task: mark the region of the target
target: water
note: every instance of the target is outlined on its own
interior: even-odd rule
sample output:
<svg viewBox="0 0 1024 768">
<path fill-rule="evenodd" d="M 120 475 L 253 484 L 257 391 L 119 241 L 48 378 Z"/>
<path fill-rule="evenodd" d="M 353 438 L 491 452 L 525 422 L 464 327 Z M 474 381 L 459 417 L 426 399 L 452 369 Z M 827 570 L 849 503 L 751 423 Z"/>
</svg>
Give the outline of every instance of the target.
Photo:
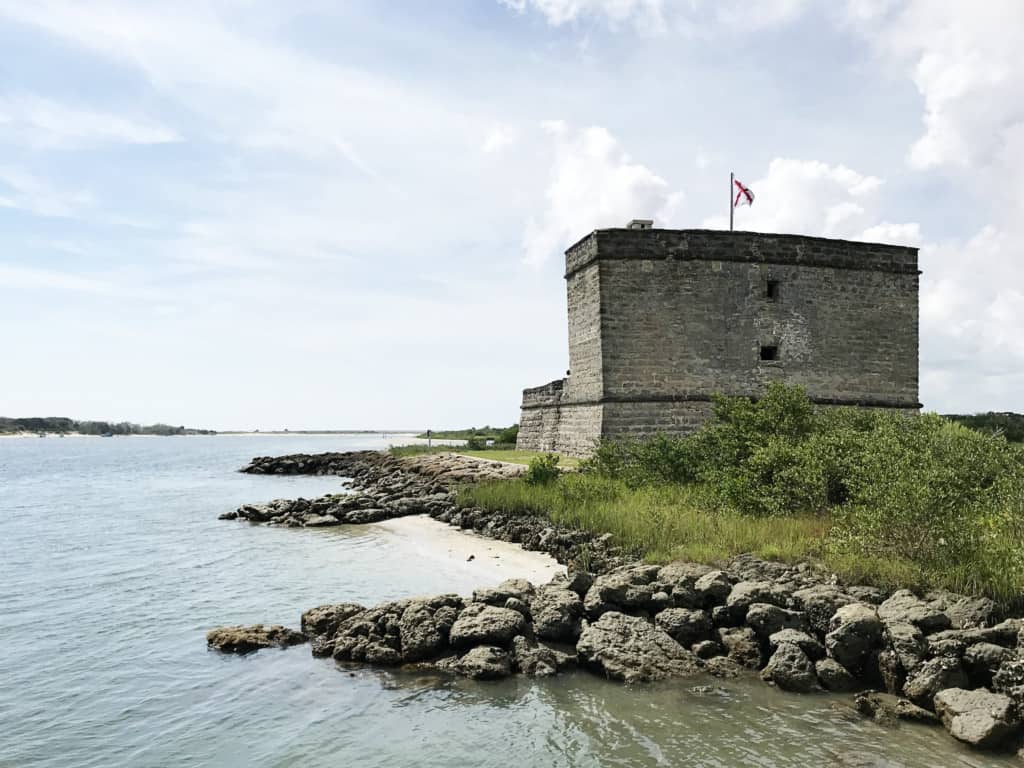
<svg viewBox="0 0 1024 768">
<path fill-rule="evenodd" d="M 851 715 L 846 697 L 786 695 L 754 681 L 697 680 L 630 689 L 581 673 L 548 680 L 513 679 L 488 683 L 370 670 L 346 673 L 302 647 L 238 657 L 207 652 L 203 636 L 208 628 L 227 623 L 280 622 L 296 627 L 301 610 L 321 603 L 348 600 L 367 603 L 414 594 L 462 591 L 487 583 L 487 563 L 435 559 L 380 525 L 309 531 L 265 528 L 216 519 L 242 502 L 325 493 L 339 488 L 338 478 L 285 478 L 242 475 L 234 471 L 254 455 L 380 447 L 388 441 L 373 437 L 218 437 L 0 440 L 0 766 L 509 766 L 994 766 L 1014 763 L 963 749 L 939 730 L 907 725 L 894 732 Z"/>
</svg>

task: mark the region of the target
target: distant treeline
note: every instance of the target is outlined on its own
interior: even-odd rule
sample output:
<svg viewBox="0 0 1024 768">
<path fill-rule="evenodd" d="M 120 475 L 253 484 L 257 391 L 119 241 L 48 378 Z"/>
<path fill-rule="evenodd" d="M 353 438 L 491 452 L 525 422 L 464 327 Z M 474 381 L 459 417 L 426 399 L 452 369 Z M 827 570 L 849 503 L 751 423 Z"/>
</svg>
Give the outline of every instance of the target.
<svg viewBox="0 0 1024 768">
<path fill-rule="evenodd" d="M 478 442 L 483 442 L 490 440 L 500 444 L 515 444 L 519 428 L 518 423 L 506 428 L 494 427 L 488 425 L 457 430 L 431 430 L 429 437 L 447 440 L 464 440 Z M 425 431 L 416 437 L 426 439 L 429 435 Z"/>
<path fill-rule="evenodd" d="M 987 412 L 987 413 L 968 415 L 945 415 L 948 419 L 958 422 L 973 429 L 988 433 L 1002 433 L 1009 442 L 1024 442 L 1024 414 L 1009 412 Z"/>
<path fill-rule="evenodd" d="M 24 432 L 51 433 L 77 433 L 91 435 L 216 435 L 214 430 L 202 430 L 164 424 L 156 424 L 146 426 L 127 422 L 79 421 L 64 417 L 42 417 L 14 418 L 0 417 L 0 434 Z"/>
</svg>

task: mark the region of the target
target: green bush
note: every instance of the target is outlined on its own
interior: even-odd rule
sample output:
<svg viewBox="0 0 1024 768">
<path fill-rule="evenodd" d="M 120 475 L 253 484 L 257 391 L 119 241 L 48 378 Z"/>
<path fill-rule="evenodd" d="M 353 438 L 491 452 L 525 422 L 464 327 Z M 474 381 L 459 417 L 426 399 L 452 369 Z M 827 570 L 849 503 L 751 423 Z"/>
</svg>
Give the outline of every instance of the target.
<svg viewBox="0 0 1024 768">
<path fill-rule="evenodd" d="M 531 459 L 524 477 L 526 484 L 531 485 L 546 485 L 552 482 L 558 478 L 560 474 L 558 467 L 559 457 L 555 454 L 546 454 Z"/>
<path fill-rule="evenodd" d="M 496 443 L 507 445 L 515 445 L 517 441 L 519 430 L 519 425 L 516 424 L 499 432 L 496 439 Z"/>
</svg>

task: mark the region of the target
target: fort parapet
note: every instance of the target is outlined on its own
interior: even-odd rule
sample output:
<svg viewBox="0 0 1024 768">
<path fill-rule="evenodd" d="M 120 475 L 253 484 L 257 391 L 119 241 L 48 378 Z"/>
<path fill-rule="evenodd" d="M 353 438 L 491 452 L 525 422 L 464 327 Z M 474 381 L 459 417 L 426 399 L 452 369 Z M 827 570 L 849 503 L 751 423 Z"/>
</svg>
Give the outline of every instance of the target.
<svg viewBox="0 0 1024 768">
<path fill-rule="evenodd" d="M 565 262 L 568 299 L 569 376 L 542 386 L 524 390 L 518 448 L 585 455 L 599 439 L 640 438 L 658 433 L 686 434 L 710 416 L 712 394 L 758 397 L 772 380 L 804 386 L 815 403 L 918 410 L 918 265 L 916 248 L 791 235 L 719 231 L 620 228 L 594 231 L 568 249 Z"/>
</svg>

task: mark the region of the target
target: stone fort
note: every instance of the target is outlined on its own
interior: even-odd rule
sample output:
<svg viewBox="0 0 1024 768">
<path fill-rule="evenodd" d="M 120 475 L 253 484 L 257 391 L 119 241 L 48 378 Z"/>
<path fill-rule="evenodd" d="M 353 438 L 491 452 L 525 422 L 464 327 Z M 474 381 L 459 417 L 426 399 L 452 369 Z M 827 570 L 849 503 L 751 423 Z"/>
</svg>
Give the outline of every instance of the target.
<svg viewBox="0 0 1024 768">
<path fill-rule="evenodd" d="M 801 236 L 728 231 L 655 229 L 644 219 L 622 228 L 596 230 L 569 248 L 564 256 L 568 303 L 569 368 L 566 377 L 523 392 L 518 449 L 587 455 L 599 439 L 629 439 L 691 432 L 711 415 L 712 394 L 757 397 L 772 380 L 803 386 L 816 404 L 918 410 L 918 264 L 916 248 Z"/>
</svg>

